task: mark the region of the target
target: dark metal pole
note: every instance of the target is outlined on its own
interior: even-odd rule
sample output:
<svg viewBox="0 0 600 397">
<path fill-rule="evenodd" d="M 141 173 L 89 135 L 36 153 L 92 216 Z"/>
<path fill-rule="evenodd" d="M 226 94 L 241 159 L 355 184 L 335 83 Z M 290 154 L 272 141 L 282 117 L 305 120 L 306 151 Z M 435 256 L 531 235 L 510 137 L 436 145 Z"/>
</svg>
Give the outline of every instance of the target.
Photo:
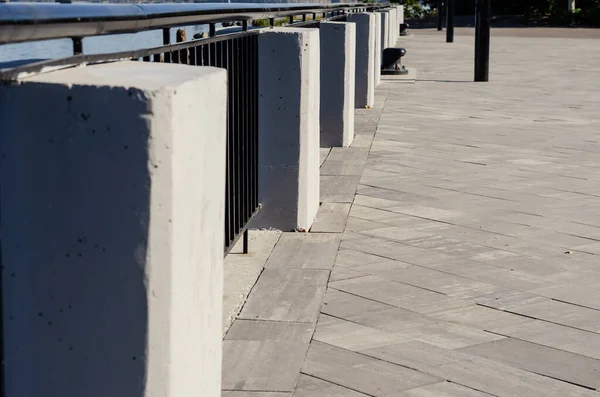
<svg viewBox="0 0 600 397">
<path fill-rule="evenodd" d="M 170 28 L 163 28 L 163 45 L 167 45 L 170 44 Z"/>
<path fill-rule="evenodd" d="M 474 81 L 479 82 L 485 82 L 489 81 L 489 66 L 490 44 L 490 32 L 491 10 L 491 0 L 476 0 L 476 15 L 475 38 L 475 58 Z"/>
<path fill-rule="evenodd" d="M 442 0 L 437 0 L 438 19 L 437 24 L 437 29 L 438 31 L 442 31 L 443 27 L 443 14 L 442 9 L 443 11 L 443 5 Z"/>
<path fill-rule="evenodd" d="M 82 38 L 78 37 L 74 37 L 76 38 L 72 38 L 73 48 L 73 54 L 75 55 L 79 55 L 83 54 L 83 47 Z"/>
<path fill-rule="evenodd" d="M 453 43 L 454 39 L 454 8 L 455 0 L 446 0 L 447 4 L 447 21 L 446 42 L 449 43 Z"/>
<path fill-rule="evenodd" d="M 214 23 L 210 23 L 209 26 L 209 37 L 215 37 L 216 35 L 216 24 Z"/>
</svg>

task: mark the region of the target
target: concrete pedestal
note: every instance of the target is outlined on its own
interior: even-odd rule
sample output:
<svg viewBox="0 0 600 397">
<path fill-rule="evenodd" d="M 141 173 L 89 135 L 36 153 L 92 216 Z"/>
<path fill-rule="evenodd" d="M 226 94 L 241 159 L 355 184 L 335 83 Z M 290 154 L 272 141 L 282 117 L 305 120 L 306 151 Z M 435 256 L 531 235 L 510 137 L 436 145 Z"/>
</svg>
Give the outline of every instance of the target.
<svg viewBox="0 0 600 397">
<path fill-rule="evenodd" d="M 388 11 L 390 21 L 389 25 L 388 38 L 389 47 L 395 47 L 397 42 L 398 36 L 396 36 L 396 28 L 397 24 L 399 26 L 396 21 L 397 21 L 397 12 L 395 8 L 388 9 Z"/>
<path fill-rule="evenodd" d="M 378 12 L 374 12 L 375 20 L 375 54 L 374 61 L 375 83 L 376 86 L 381 83 L 381 72 L 382 50 L 382 33 L 381 35 L 382 27 L 382 15 Z"/>
<path fill-rule="evenodd" d="M 354 119 L 356 48 L 356 27 L 354 23 L 332 22 L 321 22 L 320 29 L 321 76 L 327 76 L 321 80 L 320 99 L 320 147 L 347 147 L 352 143 L 354 136 Z"/>
<path fill-rule="evenodd" d="M 375 13 L 357 13 L 348 15 L 348 22 L 354 22 L 356 25 L 356 67 L 355 108 L 371 108 L 374 104 L 375 74 L 374 70 L 376 49 L 375 38 L 376 33 L 375 28 Z"/>
<path fill-rule="evenodd" d="M 404 23 L 404 6 L 397 6 L 396 9 L 397 17 L 396 26 L 395 24 L 396 34 L 396 39 L 401 36 L 400 35 L 400 25 Z"/>
<path fill-rule="evenodd" d="M 378 12 L 381 14 L 381 48 L 382 50 L 391 46 L 389 44 L 390 14 L 388 10 Z"/>
<path fill-rule="evenodd" d="M 263 207 L 252 227 L 273 228 L 286 231 L 297 230 L 308 230 L 315 218 L 319 204 L 319 158 L 320 46 L 318 29 L 287 28 L 265 29 L 259 37 L 259 200 Z"/>
<path fill-rule="evenodd" d="M 222 281 L 226 129 L 226 71 L 214 68 L 131 62 L 122 62 L 62 70 L 33 77 L 18 85 L 0 87 L 0 208 L 3 274 L 2 283 L 6 395 L 58 397 L 142 397 L 220 396 Z"/>
</svg>

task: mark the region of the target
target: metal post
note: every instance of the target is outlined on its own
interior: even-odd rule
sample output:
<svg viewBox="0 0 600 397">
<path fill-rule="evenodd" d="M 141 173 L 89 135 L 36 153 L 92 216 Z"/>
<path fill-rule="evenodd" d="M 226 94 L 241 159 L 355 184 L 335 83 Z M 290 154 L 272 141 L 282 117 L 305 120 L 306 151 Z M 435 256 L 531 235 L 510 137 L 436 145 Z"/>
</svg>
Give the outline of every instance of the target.
<svg viewBox="0 0 600 397">
<path fill-rule="evenodd" d="M 83 53 L 83 49 L 82 38 L 78 37 L 74 37 L 76 38 L 72 38 L 73 46 L 73 54 L 76 55 L 80 55 Z"/>
<path fill-rule="evenodd" d="M 302 14 L 302 22 L 306 22 L 306 14 Z"/>
<path fill-rule="evenodd" d="M 290 15 L 289 18 L 289 23 L 290 25 L 294 23 L 294 16 Z"/>
<path fill-rule="evenodd" d="M 171 41 L 170 34 L 170 28 L 163 28 L 163 45 L 169 45 Z M 171 52 L 172 51 L 168 50 L 164 53 L 163 61 L 166 63 L 170 63 L 171 61 Z"/>
<path fill-rule="evenodd" d="M 248 243 L 248 231 L 247 228 L 244 232 L 243 237 L 243 252 L 244 254 L 248 254 L 249 250 Z"/>
<path fill-rule="evenodd" d="M 215 37 L 216 35 L 216 27 L 215 23 L 210 23 L 209 26 L 209 37 Z"/>
<path fill-rule="evenodd" d="M 167 45 L 170 44 L 170 29 L 168 28 L 163 28 L 163 45 Z"/>
<path fill-rule="evenodd" d="M 446 42 L 449 43 L 453 43 L 454 39 L 454 8 L 455 0 L 447 0 L 447 21 Z"/>
<path fill-rule="evenodd" d="M 489 63 L 490 41 L 491 0 L 476 0 L 476 16 L 475 39 L 475 61 L 474 80 L 477 82 L 485 82 L 489 81 Z"/>
<path fill-rule="evenodd" d="M 442 0 L 437 0 L 438 19 L 437 22 L 437 29 L 438 31 L 442 31 L 443 27 L 443 4 Z"/>
<path fill-rule="evenodd" d="M 271 28 L 273 28 L 275 23 L 274 18 L 270 18 L 269 20 L 269 24 Z"/>
<path fill-rule="evenodd" d="M 242 23 L 242 29 L 243 31 L 247 31 L 248 29 L 248 22 L 247 20 L 243 20 Z"/>
</svg>

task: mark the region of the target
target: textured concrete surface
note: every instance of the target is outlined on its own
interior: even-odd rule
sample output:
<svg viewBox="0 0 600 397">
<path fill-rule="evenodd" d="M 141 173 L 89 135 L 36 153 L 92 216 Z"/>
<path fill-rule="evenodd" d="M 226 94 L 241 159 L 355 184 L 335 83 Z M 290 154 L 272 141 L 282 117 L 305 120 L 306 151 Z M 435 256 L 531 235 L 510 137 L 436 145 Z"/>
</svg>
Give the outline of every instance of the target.
<svg viewBox="0 0 600 397">
<path fill-rule="evenodd" d="M 259 200 L 263 207 L 253 222 L 252 228 L 274 228 L 284 231 L 309 230 L 315 218 L 319 204 L 319 188 L 320 130 L 319 126 L 320 100 L 320 38 L 318 29 L 277 28 L 264 30 L 259 36 L 259 160 Z"/>
<path fill-rule="evenodd" d="M 505 36 L 500 29 L 492 33 L 492 56 L 489 83 L 472 83 L 473 36 L 457 35 L 455 44 L 446 45 L 443 33 L 419 32 L 398 42 L 408 50 L 407 64 L 420 69 L 415 85 L 384 82 L 377 91 L 374 109 L 356 111 L 356 140 L 346 153 L 329 152 L 321 168 L 323 188 L 320 201 L 352 204 L 311 341 L 294 390 L 296 396 L 505 397 L 597 397 L 600 356 L 600 269 L 597 264 L 600 251 L 600 182 L 598 157 L 600 133 L 600 51 L 600 40 L 576 38 L 546 38 L 536 29 L 522 29 L 519 38 Z M 332 228 L 341 220 L 331 216 Z M 319 282 L 308 276 L 307 284 Z M 307 297 L 305 305 L 315 305 Z"/>
<path fill-rule="evenodd" d="M 375 36 L 376 34 L 376 22 L 374 13 L 357 13 L 348 15 L 347 20 L 356 24 L 356 52 L 355 83 L 355 108 L 359 109 L 370 108 L 374 105 L 375 74 L 376 42 Z"/>
<path fill-rule="evenodd" d="M 178 396 L 189 394 L 214 397 L 220 394 L 221 330 L 223 279 L 224 196 L 225 178 L 227 79 L 223 69 L 152 63 L 119 62 L 69 69 L 39 75 L 0 90 L 0 172 L 2 251 L 3 342 L 6 396 Z"/>
<path fill-rule="evenodd" d="M 356 66 L 356 27 L 354 23 L 342 22 L 321 22 L 319 30 L 320 36 L 321 76 L 328 76 L 321 80 L 320 93 L 320 148 L 341 147 L 348 147 L 354 139 L 355 70 Z"/>
</svg>

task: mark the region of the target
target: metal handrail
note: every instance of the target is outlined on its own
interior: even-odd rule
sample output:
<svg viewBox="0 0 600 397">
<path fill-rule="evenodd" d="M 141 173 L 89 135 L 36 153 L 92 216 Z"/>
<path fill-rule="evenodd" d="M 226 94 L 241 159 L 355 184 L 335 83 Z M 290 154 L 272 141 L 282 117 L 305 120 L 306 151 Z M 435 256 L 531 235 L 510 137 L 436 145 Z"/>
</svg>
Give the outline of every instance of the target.
<svg viewBox="0 0 600 397">
<path fill-rule="evenodd" d="M 371 9 L 384 7 L 388 4 L 358 3 L 314 4 L 275 4 L 271 3 L 251 4 L 212 3 L 192 4 L 179 3 L 163 4 L 104 4 L 82 3 L 70 4 L 48 3 L 1 3 L 0 8 L 0 44 L 16 43 L 39 40 L 93 36 L 111 34 L 130 33 L 161 28 L 223 22 L 278 18 L 306 13 L 321 13 L 355 9 L 360 8 Z"/>
</svg>

